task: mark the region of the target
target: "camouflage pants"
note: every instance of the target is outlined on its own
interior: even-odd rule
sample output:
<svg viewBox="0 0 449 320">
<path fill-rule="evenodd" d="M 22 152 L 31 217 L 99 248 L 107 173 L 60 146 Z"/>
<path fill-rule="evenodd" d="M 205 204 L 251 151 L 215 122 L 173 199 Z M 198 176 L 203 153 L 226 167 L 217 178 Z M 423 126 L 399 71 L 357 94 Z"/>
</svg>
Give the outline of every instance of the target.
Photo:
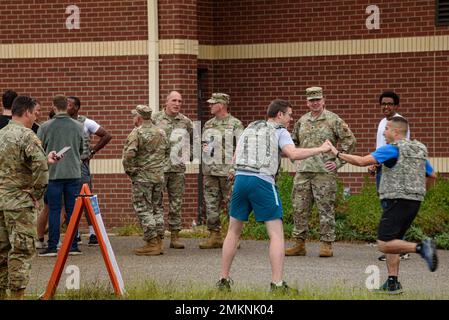
<svg viewBox="0 0 449 320">
<path fill-rule="evenodd" d="M 133 182 L 132 187 L 132 197 L 134 209 L 144 233 L 143 237 L 146 242 L 158 236 L 164 236 L 163 204 L 162 203 L 162 184 L 156 184 L 148 182 Z"/>
<path fill-rule="evenodd" d="M 185 182 L 185 174 L 177 172 L 167 172 L 164 174 L 165 182 L 164 188 L 167 192 L 169 201 L 169 211 L 168 215 L 169 231 L 180 231 L 182 227 L 181 214 L 182 201 L 184 192 Z"/>
<path fill-rule="evenodd" d="M 36 252 L 34 240 L 36 236 L 37 211 L 33 208 L 23 208 L 15 210 L 0 210 L 0 292 L 6 289 L 17 290 L 26 288 L 29 282 L 29 278 L 31 267 L 31 261 Z"/>
<path fill-rule="evenodd" d="M 334 210 L 337 187 L 336 174 L 318 173 L 296 173 L 294 180 L 294 184 L 292 192 L 292 203 L 294 211 L 294 228 L 292 234 L 293 238 L 306 239 L 308 231 L 308 222 L 313 204 L 316 203 L 320 222 L 320 241 L 335 242 L 335 215 Z"/>
<path fill-rule="evenodd" d="M 232 185 L 228 180 L 227 177 L 204 175 L 204 195 L 206 208 L 207 222 L 207 229 L 214 231 L 220 231 L 221 226 L 220 221 L 220 206 L 223 200 L 226 210 L 229 204 L 230 192 Z"/>
</svg>

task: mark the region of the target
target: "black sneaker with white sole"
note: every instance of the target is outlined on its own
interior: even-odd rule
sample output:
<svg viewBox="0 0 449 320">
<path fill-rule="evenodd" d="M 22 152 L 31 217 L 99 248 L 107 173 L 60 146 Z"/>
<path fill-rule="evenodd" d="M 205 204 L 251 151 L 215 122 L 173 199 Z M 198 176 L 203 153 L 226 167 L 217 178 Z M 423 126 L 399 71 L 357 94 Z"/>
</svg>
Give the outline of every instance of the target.
<svg viewBox="0 0 449 320">
<path fill-rule="evenodd" d="M 82 255 L 82 252 L 78 249 L 80 248 L 76 248 L 74 249 L 70 249 L 69 254 L 70 255 L 74 256 L 75 255 Z"/>
<path fill-rule="evenodd" d="M 56 257 L 58 253 L 57 249 L 52 249 L 46 248 L 46 249 L 38 253 L 38 256 L 41 257 Z"/>
<path fill-rule="evenodd" d="M 99 245 L 98 240 L 95 234 L 91 234 L 89 238 L 88 246 L 97 246 Z"/>
</svg>

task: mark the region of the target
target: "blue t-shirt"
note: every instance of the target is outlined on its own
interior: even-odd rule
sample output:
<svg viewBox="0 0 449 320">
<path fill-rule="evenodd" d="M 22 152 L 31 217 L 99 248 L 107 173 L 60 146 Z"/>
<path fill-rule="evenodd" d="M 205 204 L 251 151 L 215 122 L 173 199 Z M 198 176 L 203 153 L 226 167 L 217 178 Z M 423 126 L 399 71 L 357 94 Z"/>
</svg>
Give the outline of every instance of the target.
<svg viewBox="0 0 449 320">
<path fill-rule="evenodd" d="M 396 146 L 392 146 L 394 145 L 387 144 L 375 150 L 371 155 L 375 158 L 378 163 L 383 164 L 389 168 L 392 168 L 396 163 L 399 156 L 399 148 Z M 434 171 L 429 161 L 427 159 L 425 165 L 426 172 L 426 176 L 430 176 Z"/>
</svg>

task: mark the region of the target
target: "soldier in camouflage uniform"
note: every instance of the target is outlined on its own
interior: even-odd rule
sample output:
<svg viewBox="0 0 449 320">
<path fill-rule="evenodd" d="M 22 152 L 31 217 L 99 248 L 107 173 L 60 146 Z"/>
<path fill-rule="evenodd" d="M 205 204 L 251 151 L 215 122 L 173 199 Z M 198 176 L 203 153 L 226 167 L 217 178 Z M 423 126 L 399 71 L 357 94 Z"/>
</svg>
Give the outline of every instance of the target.
<svg viewBox="0 0 449 320">
<path fill-rule="evenodd" d="M 344 163 L 330 154 L 321 154 L 301 161 L 297 166 L 292 195 L 292 202 L 294 210 L 294 229 L 292 235 L 295 242 L 293 247 L 286 249 L 285 255 L 306 255 L 305 242 L 308 231 L 308 221 L 313 203 L 316 203 L 320 220 L 320 237 L 321 243 L 319 257 L 329 257 L 333 256 L 332 244 L 335 240 L 335 218 L 334 207 L 337 188 L 337 179 L 336 172 Z M 292 135 L 293 140 L 296 146 L 303 148 L 318 147 L 328 139 L 335 145 L 339 142 L 344 153 L 350 153 L 355 147 L 356 139 L 346 123 L 336 114 L 325 109 L 322 87 L 311 87 L 306 89 L 307 104 L 311 111 L 300 118 L 295 124 Z"/>
<path fill-rule="evenodd" d="M 132 182 L 132 194 L 134 210 L 142 227 L 144 234 L 143 240 L 147 243 L 142 247 L 134 250 L 135 255 L 159 255 L 163 253 L 162 241 L 164 234 L 163 205 L 162 202 L 162 191 L 164 180 L 164 164 L 169 154 L 169 145 L 165 132 L 153 124 L 151 120 L 152 109 L 148 106 L 144 105 L 138 105 L 133 113 L 137 121 L 137 125 L 127 138 L 123 151 L 122 161 L 125 172 L 130 178 Z"/>
<path fill-rule="evenodd" d="M 213 93 L 211 98 L 207 101 L 211 109 L 211 113 L 214 117 L 206 122 L 203 129 L 203 157 L 202 168 L 204 179 L 204 194 L 206 207 L 207 223 L 207 227 L 210 232 L 209 238 L 198 245 L 202 249 L 222 248 L 223 240 L 221 235 L 220 216 L 220 205 L 222 200 L 227 208 L 228 205 L 234 172 L 232 163 L 232 159 L 234 151 L 234 146 L 244 128 L 240 120 L 239 120 L 228 113 L 228 107 L 230 100 L 229 95 L 222 93 Z"/>
<path fill-rule="evenodd" d="M 179 154 L 185 151 L 186 148 L 191 149 L 190 139 L 193 135 L 193 124 L 191 120 L 180 112 L 182 104 L 182 97 L 180 93 L 176 91 L 172 91 L 167 96 L 165 108 L 153 114 L 153 121 L 156 126 L 164 130 L 169 140 L 171 151 L 164 170 L 165 182 L 164 188 L 167 192 L 169 201 L 169 209 L 168 216 L 169 228 L 171 235 L 170 247 L 177 249 L 184 249 L 185 245 L 179 240 L 179 232 L 182 227 L 181 214 L 182 200 L 184 192 L 185 182 L 185 174 L 186 168 L 185 163 L 190 159 L 180 159 Z"/>
<path fill-rule="evenodd" d="M 15 99 L 12 108 L 12 119 L 7 126 L 0 130 L 0 264 L 0 299 L 6 298 L 6 289 L 10 290 L 12 298 L 22 299 L 26 287 L 29 281 L 29 276 L 31 268 L 31 261 L 35 253 L 36 221 L 40 204 L 48 183 L 48 161 L 40 141 L 31 129 L 35 120 L 34 103 L 30 97 L 20 96 Z"/>
<path fill-rule="evenodd" d="M 389 144 L 380 147 L 374 152 L 363 157 L 341 153 L 335 147 L 331 146 L 331 151 L 337 158 L 358 166 L 366 166 L 378 164 L 382 164 L 382 174 L 379 189 L 379 194 L 383 211 L 378 228 L 377 242 L 379 250 L 387 255 L 386 260 L 388 275 L 387 281 L 376 291 L 384 293 L 397 294 L 402 292 L 402 285 L 398 280 L 400 253 L 418 253 L 426 262 L 431 272 L 436 271 L 438 264 L 438 260 L 435 242 L 431 239 L 427 239 L 418 244 L 402 240 L 417 214 L 426 192 L 426 176 L 430 178 L 429 182 L 435 179 L 435 174 L 427 158 L 427 147 L 417 140 L 411 141 L 405 138 L 408 130 L 408 123 L 406 119 L 397 115 L 388 120 L 384 133 L 385 140 Z"/>
</svg>

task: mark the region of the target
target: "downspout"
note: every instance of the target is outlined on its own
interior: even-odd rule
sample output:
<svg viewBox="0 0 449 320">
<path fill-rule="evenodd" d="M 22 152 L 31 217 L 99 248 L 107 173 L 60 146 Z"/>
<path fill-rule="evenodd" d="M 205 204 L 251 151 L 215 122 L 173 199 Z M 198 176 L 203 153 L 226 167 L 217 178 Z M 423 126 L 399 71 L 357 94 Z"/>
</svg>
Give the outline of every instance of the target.
<svg viewBox="0 0 449 320">
<path fill-rule="evenodd" d="M 147 0 L 147 6 L 148 14 L 147 12 L 148 26 L 148 71 L 149 93 L 149 105 L 154 108 L 155 112 L 159 110 L 159 65 L 158 22 L 158 0 Z"/>
</svg>

